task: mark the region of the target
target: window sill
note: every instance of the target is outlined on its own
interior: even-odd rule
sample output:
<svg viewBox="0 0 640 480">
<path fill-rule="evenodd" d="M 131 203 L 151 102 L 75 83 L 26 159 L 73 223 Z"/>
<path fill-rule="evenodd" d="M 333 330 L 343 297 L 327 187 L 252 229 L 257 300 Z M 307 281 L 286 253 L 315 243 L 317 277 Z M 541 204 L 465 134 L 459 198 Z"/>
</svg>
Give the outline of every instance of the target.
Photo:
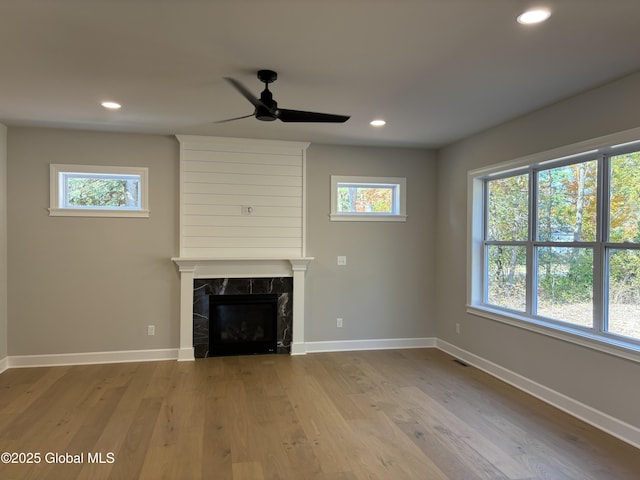
<svg viewBox="0 0 640 480">
<path fill-rule="evenodd" d="M 330 221 L 363 221 L 402 222 L 406 222 L 407 216 L 405 215 L 389 215 L 381 214 L 383 215 L 376 214 L 372 215 L 366 214 L 330 214 Z"/>
<path fill-rule="evenodd" d="M 640 347 L 634 344 L 614 339 L 607 339 L 579 330 L 561 326 L 521 316 L 514 312 L 508 312 L 484 306 L 468 305 L 466 309 L 467 313 L 513 326 L 526 330 L 534 332 L 615 356 L 640 363 Z"/>
<path fill-rule="evenodd" d="M 149 210 L 124 210 L 102 209 L 89 209 L 49 208 L 49 216 L 62 216 L 85 217 L 112 217 L 135 218 L 148 218 L 150 214 Z"/>
</svg>

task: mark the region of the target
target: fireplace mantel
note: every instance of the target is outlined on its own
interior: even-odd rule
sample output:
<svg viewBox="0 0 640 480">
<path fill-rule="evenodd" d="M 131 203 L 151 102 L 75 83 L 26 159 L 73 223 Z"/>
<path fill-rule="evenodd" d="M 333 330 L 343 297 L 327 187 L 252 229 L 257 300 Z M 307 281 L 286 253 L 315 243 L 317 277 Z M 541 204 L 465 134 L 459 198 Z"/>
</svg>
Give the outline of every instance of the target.
<svg viewBox="0 0 640 480">
<path fill-rule="evenodd" d="M 181 280 L 180 335 L 180 347 L 178 361 L 194 360 L 193 339 L 193 279 L 219 278 L 293 277 L 293 324 L 291 355 L 302 355 L 306 354 L 304 335 L 304 317 L 305 275 L 307 268 L 313 257 L 282 258 L 206 258 L 176 257 L 171 259 L 178 267 Z"/>
</svg>

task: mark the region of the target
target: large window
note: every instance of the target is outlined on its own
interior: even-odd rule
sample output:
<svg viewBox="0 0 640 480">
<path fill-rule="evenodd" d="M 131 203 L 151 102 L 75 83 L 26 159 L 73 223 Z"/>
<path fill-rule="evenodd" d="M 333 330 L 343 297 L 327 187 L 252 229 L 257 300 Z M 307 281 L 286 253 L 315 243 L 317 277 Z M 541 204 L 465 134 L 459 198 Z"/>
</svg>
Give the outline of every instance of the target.
<svg viewBox="0 0 640 480">
<path fill-rule="evenodd" d="M 523 325 L 534 325 L 538 331 L 551 334 L 555 331 L 622 349 L 640 350 L 640 141 L 614 146 L 604 146 L 581 153 L 519 165 L 511 163 L 502 167 L 470 172 L 470 278 L 469 299 L 470 311 Z"/>
<path fill-rule="evenodd" d="M 146 168 L 124 167 L 109 167 L 78 165 L 69 165 L 51 164 L 50 169 L 50 188 L 51 192 L 49 212 L 51 216 L 127 216 L 144 217 L 148 216 L 147 195 L 147 181 L 148 173 Z"/>
</svg>

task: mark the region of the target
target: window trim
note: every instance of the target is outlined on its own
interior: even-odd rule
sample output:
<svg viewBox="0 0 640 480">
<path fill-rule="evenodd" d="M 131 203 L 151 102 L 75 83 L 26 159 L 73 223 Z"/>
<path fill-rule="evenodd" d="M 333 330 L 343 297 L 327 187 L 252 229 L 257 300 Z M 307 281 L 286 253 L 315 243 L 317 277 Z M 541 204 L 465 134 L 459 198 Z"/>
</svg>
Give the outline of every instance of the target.
<svg viewBox="0 0 640 480">
<path fill-rule="evenodd" d="M 406 178 L 402 177 L 380 177 L 358 176 L 345 176 L 331 175 L 331 211 L 329 216 L 331 221 L 387 221 L 405 222 L 407 217 L 406 212 Z M 387 187 L 391 186 L 395 188 L 394 205 L 397 205 L 397 213 L 381 213 L 375 212 L 361 213 L 337 212 L 337 200 L 338 184 L 349 183 L 374 187 Z"/>
<path fill-rule="evenodd" d="M 640 127 L 565 146 L 477 169 L 467 172 L 467 224 L 468 228 L 467 243 L 467 313 L 503 323 L 583 346 L 640 363 L 640 346 L 636 340 L 626 341 L 624 337 L 613 334 L 596 334 L 562 323 L 536 316 L 528 316 L 524 313 L 484 304 L 484 259 L 483 246 L 485 222 L 485 197 L 484 180 L 514 175 L 520 172 L 544 169 L 551 163 L 555 165 L 576 163 L 580 157 L 589 155 L 593 156 L 602 153 L 621 153 L 625 151 L 636 151 L 640 149 Z M 594 275 L 594 282 L 600 282 L 601 278 L 596 278 L 597 271 Z M 603 247 L 609 246 L 609 242 L 604 242 Z M 602 196 L 607 192 L 599 192 Z"/>
<path fill-rule="evenodd" d="M 50 164 L 50 199 L 49 216 L 111 217 L 123 217 L 148 218 L 150 213 L 148 207 L 148 168 L 144 167 L 110 166 L 82 165 L 72 164 Z M 63 206 L 64 194 L 62 187 L 62 175 L 69 173 L 85 174 L 122 175 L 135 175 L 140 177 L 140 208 L 110 208 L 70 207 Z"/>
</svg>

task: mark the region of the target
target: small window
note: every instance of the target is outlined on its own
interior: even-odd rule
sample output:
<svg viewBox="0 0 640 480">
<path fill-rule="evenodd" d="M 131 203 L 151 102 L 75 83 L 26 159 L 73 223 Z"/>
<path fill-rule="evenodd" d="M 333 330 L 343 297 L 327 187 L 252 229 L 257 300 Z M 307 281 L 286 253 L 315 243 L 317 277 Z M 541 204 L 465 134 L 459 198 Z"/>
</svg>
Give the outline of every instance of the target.
<svg viewBox="0 0 640 480">
<path fill-rule="evenodd" d="M 92 216 L 115 217 L 149 217 L 147 201 L 147 184 L 148 168 L 50 164 L 50 206 L 49 211 L 51 216 Z"/>
<path fill-rule="evenodd" d="M 406 178 L 359 177 L 331 176 L 331 211 L 330 220 L 335 221 L 406 221 L 405 201 L 406 195 Z"/>
</svg>

